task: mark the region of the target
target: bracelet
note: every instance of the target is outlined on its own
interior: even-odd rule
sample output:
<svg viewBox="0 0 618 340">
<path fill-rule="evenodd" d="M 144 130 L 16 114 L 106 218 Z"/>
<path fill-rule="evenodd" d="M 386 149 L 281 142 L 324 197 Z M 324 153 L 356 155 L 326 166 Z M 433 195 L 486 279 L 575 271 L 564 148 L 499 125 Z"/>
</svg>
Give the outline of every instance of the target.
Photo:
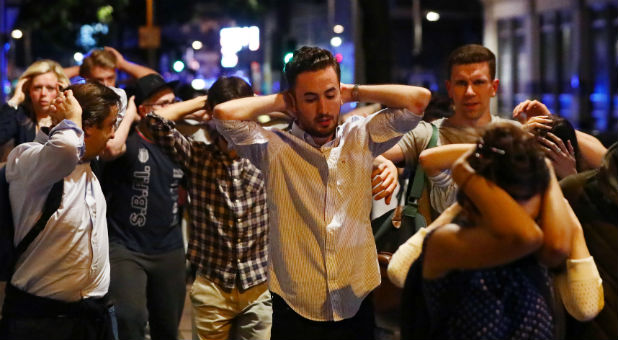
<svg viewBox="0 0 618 340">
<path fill-rule="evenodd" d="M 359 100 L 359 88 L 358 84 L 355 84 L 353 87 L 351 94 L 352 98 L 352 99 L 354 102 L 358 102 Z"/>
</svg>

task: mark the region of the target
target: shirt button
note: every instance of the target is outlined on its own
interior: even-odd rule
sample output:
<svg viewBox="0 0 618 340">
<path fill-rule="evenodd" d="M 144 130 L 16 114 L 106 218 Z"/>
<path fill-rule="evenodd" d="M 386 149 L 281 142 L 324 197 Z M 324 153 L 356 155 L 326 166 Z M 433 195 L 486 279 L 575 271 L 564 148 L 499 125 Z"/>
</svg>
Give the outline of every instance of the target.
<svg viewBox="0 0 618 340">
<path fill-rule="evenodd" d="M 237 221 L 238 223 L 242 222 L 242 219 L 238 218 Z"/>
</svg>

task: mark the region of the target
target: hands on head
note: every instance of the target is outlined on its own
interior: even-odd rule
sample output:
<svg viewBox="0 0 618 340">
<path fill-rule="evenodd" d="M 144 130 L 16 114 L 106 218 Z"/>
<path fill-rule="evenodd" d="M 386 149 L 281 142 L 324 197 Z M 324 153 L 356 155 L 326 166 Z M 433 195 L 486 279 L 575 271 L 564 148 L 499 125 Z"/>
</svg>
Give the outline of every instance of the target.
<svg viewBox="0 0 618 340">
<path fill-rule="evenodd" d="M 55 124 L 65 119 L 72 121 L 80 127 L 81 127 L 82 109 L 79 103 L 73 94 L 72 90 L 61 91 L 61 83 L 57 83 L 56 90 L 57 90 L 57 94 L 50 107 L 49 113 L 54 123 Z"/>
</svg>

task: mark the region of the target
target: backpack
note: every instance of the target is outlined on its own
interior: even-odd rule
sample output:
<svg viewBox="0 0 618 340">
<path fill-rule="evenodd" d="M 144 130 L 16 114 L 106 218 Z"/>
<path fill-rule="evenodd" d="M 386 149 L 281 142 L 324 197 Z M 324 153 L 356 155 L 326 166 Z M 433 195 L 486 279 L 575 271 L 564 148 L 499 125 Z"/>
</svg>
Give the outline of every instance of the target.
<svg viewBox="0 0 618 340">
<path fill-rule="evenodd" d="M 59 208 L 62 198 L 64 179 L 54 184 L 45 202 L 42 215 L 29 232 L 17 246 L 14 245 L 14 227 L 9 195 L 9 185 L 6 179 L 6 166 L 0 167 L 0 281 L 10 281 L 17 260 L 30 244 L 43 229 L 47 223 L 52 214 Z"/>
</svg>

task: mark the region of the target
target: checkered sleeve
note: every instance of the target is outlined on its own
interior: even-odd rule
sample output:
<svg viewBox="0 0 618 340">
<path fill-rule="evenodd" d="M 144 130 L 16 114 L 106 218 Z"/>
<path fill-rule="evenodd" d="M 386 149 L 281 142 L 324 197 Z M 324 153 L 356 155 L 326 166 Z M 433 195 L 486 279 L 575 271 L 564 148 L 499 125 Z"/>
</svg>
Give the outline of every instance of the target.
<svg viewBox="0 0 618 340">
<path fill-rule="evenodd" d="M 176 131 L 174 122 L 166 119 L 152 112 L 146 115 L 145 119 L 147 128 L 149 129 L 156 144 L 176 163 L 186 169 L 189 167 L 192 154 L 191 142 L 177 130 Z"/>
</svg>

